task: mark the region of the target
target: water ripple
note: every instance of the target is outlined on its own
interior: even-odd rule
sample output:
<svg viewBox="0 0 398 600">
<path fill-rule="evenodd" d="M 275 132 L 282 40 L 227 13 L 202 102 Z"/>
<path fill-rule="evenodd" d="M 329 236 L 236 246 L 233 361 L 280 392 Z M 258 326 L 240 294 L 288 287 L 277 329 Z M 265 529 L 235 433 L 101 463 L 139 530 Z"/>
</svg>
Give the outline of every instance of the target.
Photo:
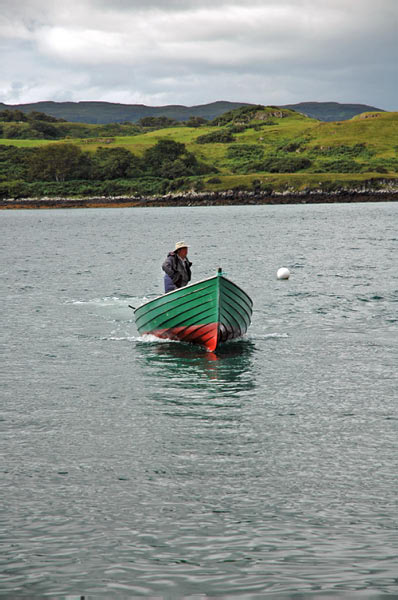
<svg viewBox="0 0 398 600">
<path fill-rule="evenodd" d="M 0 516 L 0 596 L 7 598 L 128 598 L 140 596 L 170 598 L 265 598 L 350 597 L 373 598 L 397 595 L 397 436 L 398 432 L 396 304 L 398 300 L 395 242 L 396 204 L 241 207 L 43 211 L 10 211 L 1 220 L 6 299 L 3 326 L 0 434 L 2 509 Z M 210 276 L 219 264 L 253 297 L 255 310 L 247 337 L 211 353 L 197 347 L 137 334 L 131 308 L 162 292 L 161 263 L 176 227 L 190 241 L 195 279 Z M 280 283 L 274 274 L 281 265 L 288 265 L 293 276 Z M 148 230 L 152 236 L 148 255 Z"/>
</svg>

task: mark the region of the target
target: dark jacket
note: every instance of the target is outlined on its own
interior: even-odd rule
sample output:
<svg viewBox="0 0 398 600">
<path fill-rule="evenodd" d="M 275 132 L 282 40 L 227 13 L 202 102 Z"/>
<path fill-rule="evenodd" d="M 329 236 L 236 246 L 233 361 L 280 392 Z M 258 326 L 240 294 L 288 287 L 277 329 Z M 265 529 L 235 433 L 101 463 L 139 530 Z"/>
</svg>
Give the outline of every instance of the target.
<svg viewBox="0 0 398 600">
<path fill-rule="evenodd" d="M 170 277 L 173 283 L 177 288 L 185 286 L 191 279 L 191 268 L 192 263 L 186 258 L 184 262 L 179 258 L 177 252 L 169 252 L 162 266 L 163 271 Z"/>
</svg>

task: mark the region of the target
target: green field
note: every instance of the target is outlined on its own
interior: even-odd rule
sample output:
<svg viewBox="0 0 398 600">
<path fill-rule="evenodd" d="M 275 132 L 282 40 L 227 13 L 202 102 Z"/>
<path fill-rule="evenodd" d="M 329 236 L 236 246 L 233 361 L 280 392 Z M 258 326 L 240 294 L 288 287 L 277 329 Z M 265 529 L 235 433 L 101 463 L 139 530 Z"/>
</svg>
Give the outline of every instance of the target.
<svg viewBox="0 0 398 600">
<path fill-rule="evenodd" d="M 48 145 L 70 144 L 90 156 L 96 156 L 101 148 L 111 149 L 123 148 L 145 162 L 149 149 L 155 147 L 161 140 L 171 140 L 184 145 L 186 155 L 192 155 L 199 163 L 209 167 L 207 174 L 205 169 L 183 176 L 168 176 L 166 168 L 159 177 L 173 180 L 170 190 L 189 189 L 200 185 L 201 190 L 217 191 L 237 188 L 248 189 L 279 189 L 288 188 L 294 190 L 313 189 L 334 184 L 351 187 L 366 182 L 386 179 L 393 181 L 398 180 L 398 112 L 365 113 L 346 121 L 334 122 L 321 122 L 287 109 L 277 111 L 277 107 L 255 107 L 235 110 L 222 116 L 218 125 L 213 122 L 197 127 L 178 126 L 167 128 L 143 131 L 134 135 L 81 138 L 70 137 L 58 140 L 32 139 L 0 139 L 0 144 L 17 148 L 38 149 Z M 120 189 L 134 190 L 133 180 L 124 177 L 118 184 Z M 20 178 L 18 174 L 9 176 L 4 168 L 0 180 L 5 187 L 7 182 Z M 210 141 L 202 138 L 209 135 L 216 137 L 225 135 L 229 141 Z M 144 172 L 140 176 L 148 178 L 148 173 Z M 152 179 L 158 175 L 151 172 Z M 90 126 L 93 133 L 96 126 Z"/>
</svg>

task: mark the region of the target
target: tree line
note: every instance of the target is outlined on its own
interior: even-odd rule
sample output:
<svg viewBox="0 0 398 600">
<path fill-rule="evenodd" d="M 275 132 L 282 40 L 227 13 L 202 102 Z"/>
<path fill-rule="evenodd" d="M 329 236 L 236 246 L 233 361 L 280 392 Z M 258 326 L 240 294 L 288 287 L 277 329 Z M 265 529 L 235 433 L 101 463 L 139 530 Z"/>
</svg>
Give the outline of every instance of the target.
<svg viewBox="0 0 398 600">
<path fill-rule="evenodd" d="M 192 153 L 187 151 L 185 144 L 167 139 L 162 139 L 155 145 L 147 149 L 141 158 L 124 148 L 118 147 L 112 148 L 100 147 L 93 153 L 83 150 L 77 145 L 70 143 L 47 144 L 37 148 L 20 148 L 13 146 L 0 145 L 0 196 L 10 195 L 10 189 L 27 190 L 23 183 L 50 182 L 61 184 L 68 182 L 105 182 L 119 180 L 137 182 L 141 179 L 154 179 L 166 182 L 161 188 L 166 191 L 173 188 L 172 182 L 178 180 L 178 187 L 181 183 L 181 179 L 213 173 L 217 169 L 197 160 Z M 154 184 L 157 190 L 160 187 Z"/>
<path fill-rule="evenodd" d="M 142 132 L 142 128 L 129 122 L 98 125 L 93 125 L 81 123 L 71 123 L 60 119 L 56 119 L 45 114 L 34 111 L 27 114 L 17 110 L 7 110 L 0 112 L 0 138 L 7 139 L 35 139 L 58 140 L 70 138 L 91 138 L 134 135 Z"/>
</svg>

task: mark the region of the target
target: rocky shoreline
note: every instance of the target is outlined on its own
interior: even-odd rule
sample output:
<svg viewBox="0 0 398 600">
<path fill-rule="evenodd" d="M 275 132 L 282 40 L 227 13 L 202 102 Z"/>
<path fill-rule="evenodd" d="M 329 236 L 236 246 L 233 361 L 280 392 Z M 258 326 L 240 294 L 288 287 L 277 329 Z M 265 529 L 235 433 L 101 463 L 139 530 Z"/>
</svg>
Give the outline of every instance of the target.
<svg viewBox="0 0 398 600">
<path fill-rule="evenodd" d="M 130 207 L 147 207 L 245 205 L 308 204 L 334 203 L 375 202 L 389 202 L 398 201 L 398 188 L 388 188 L 372 190 L 366 189 L 327 191 L 317 190 L 273 192 L 257 191 L 231 190 L 216 192 L 196 192 L 192 191 L 156 196 L 102 196 L 73 198 L 63 197 L 55 197 L 4 199 L 0 199 L 0 209 L 41 209 L 66 208 Z"/>
</svg>

